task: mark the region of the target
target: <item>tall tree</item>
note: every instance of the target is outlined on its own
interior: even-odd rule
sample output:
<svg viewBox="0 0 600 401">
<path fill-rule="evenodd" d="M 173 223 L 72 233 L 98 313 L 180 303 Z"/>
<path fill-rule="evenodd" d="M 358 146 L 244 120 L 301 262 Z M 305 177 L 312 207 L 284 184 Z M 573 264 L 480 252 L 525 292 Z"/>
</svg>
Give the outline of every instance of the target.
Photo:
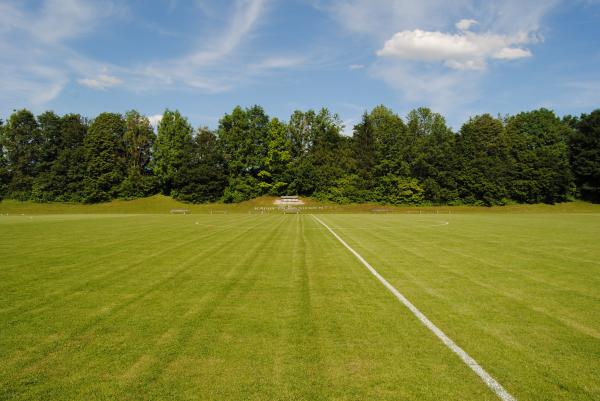
<svg viewBox="0 0 600 401">
<path fill-rule="evenodd" d="M 343 177 L 349 169 L 352 148 L 349 138 L 344 139 L 341 134 L 343 127 L 342 123 L 337 115 L 324 108 L 317 112 L 310 110 L 306 112 L 296 111 L 292 114 L 288 127 L 288 139 L 290 146 L 291 161 L 287 170 L 288 192 L 306 195 L 315 193 L 326 197 L 328 190 L 328 185 Z"/>
<path fill-rule="evenodd" d="M 10 175 L 8 169 L 8 165 L 5 154 L 5 150 L 3 141 L 4 135 L 4 123 L 2 119 L 0 119 L 0 202 L 7 194 L 7 187 L 10 180 Z"/>
<path fill-rule="evenodd" d="M 514 200 L 525 203 L 538 203 L 542 202 L 551 203 L 565 201 L 570 192 L 572 182 L 566 141 L 571 129 L 559 119 L 552 111 L 544 109 L 521 113 L 507 119 L 506 130 L 509 142 L 510 166 L 510 197 Z"/>
<path fill-rule="evenodd" d="M 270 186 L 266 185 L 270 179 L 267 174 L 263 173 L 259 176 L 262 171 L 267 171 L 265 164 L 267 157 L 269 142 L 269 117 L 259 105 L 244 109 L 238 106 L 230 114 L 226 114 L 219 122 L 218 135 L 229 172 L 229 184 L 226 190 L 225 201 L 239 201 L 253 198 L 265 193 Z"/>
<path fill-rule="evenodd" d="M 447 127 L 445 119 L 441 114 L 433 112 L 427 108 L 420 108 L 412 111 L 408 114 L 407 125 L 408 137 L 411 138 L 408 150 L 411 155 L 409 163 L 411 168 L 411 176 L 415 177 L 423 186 L 425 199 L 435 202 L 448 202 L 457 199 L 456 183 L 454 178 L 455 152 L 455 134 Z"/>
<path fill-rule="evenodd" d="M 403 120 L 390 109 L 380 104 L 372 110 L 369 115 L 369 122 L 372 128 L 377 152 L 377 163 L 375 167 L 375 177 L 382 177 L 387 175 L 406 176 L 410 174 L 410 169 L 408 163 L 408 157 L 406 157 L 406 144 L 407 128 Z"/>
<path fill-rule="evenodd" d="M 37 120 L 31 112 L 25 109 L 13 112 L 9 118 L 3 132 L 3 142 L 8 170 L 11 178 L 8 188 L 9 197 L 24 200 L 31 198 L 31 192 L 34 180 L 38 174 L 40 169 L 40 148 L 42 140 Z"/>
<path fill-rule="evenodd" d="M 37 120 L 39 125 L 40 138 L 38 174 L 34 180 L 32 190 L 31 199 L 38 201 L 50 201 L 55 199 L 56 195 L 53 190 L 53 183 L 57 180 L 52 171 L 52 167 L 57 158 L 61 148 L 61 118 L 52 111 L 48 111 L 38 116 Z"/>
<path fill-rule="evenodd" d="M 178 170 L 175 176 L 174 183 L 173 195 L 176 199 L 189 202 L 198 203 L 215 201 L 222 197 L 225 188 L 227 184 L 227 177 L 225 163 L 218 141 L 217 136 L 207 128 L 199 128 L 197 133 L 185 154 L 183 164 Z"/>
<path fill-rule="evenodd" d="M 357 174 L 362 181 L 362 186 L 366 189 L 371 187 L 374 180 L 375 168 L 378 163 L 378 152 L 376 140 L 372 122 L 369 113 L 365 112 L 360 123 L 356 124 L 353 129 L 353 151 L 356 162 L 356 166 Z"/>
<path fill-rule="evenodd" d="M 189 150 L 193 140 L 193 129 L 186 118 L 181 115 L 178 110 L 173 111 L 166 109 L 158 126 L 158 134 L 153 149 L 154 160 L 153 169 L 154 173 L 158 179 L 162 192 L 167 195 L 171 193 L 174 180 L 185 159 L 185 153 Z"/>
<path fill-rule="evenodd" d="M 314 128 L 316 117 L 316 113 L 312 110 L 305 112 L 297 110 L 292 114 L 288 123 L 287 137 L 290 147 L 291 161 L 286 173 L 285 181 L 288 182 L 288 192 L 294 194 L 309 195 L 314 191 L 314 183 L 312 177 L 313 171 L 313 167 L 310 163 L 309 156 L 313 146 L 315 132 Z"/>
<path fill-rule="evenodd" d="M 287 125 L 275 117 L 269 121 L 267 128 L 267 151 L 263 165 L 264 169 L 259 172 L 258 177 L 264 193 L 268 193 L 272 195 L 282 195 L 286 194 L 288 184 L 286 175 L 291 159 L 290 148 L 290 144 L 287 137 Z"/>
<path fill-rule="evenodd" d="M 143 197 L 152 194 L 156 187 L 156 181 L 152 173 L 151 164 L 152 150 L 156 137 L 154 130 L 150 123 L 149 119 L 132 109 L 125 114 L 125 124 L 126 128 L 123 138 L 124 147 L 127 163 L 127 175 L 121 185 L 120 193 L 122 197 L 129 198 Z"/>
<path fill-rule="evenodd" d="M 581 195 L 584 199 L 596 202 L 600 202 L 600 108 L 589 114 L 583 114 L 577 121 L 575 125 L 576 130 L 571 135 L 569 139 L 570 159 L 575 181 L 578 189 Z"/>
<path fill-rule="evenodd" d="M 508 143 L 502 121 L 487 114 L 472 118 L 462 126 L 458 139 L 457 148 L 459 170 L 457 174 L 458 185 L 461 199 L 468 203 L 491 205 L 503 203 L 508 197 L 509 166 L 508 161 Z"/>
<path fill-rule="evenodd" d="M 84 140 L 84 145 L 87 168 L 84 184 L 85 202 L 96 202 L 107 201 L 118 196 L 120 185 L 126 174 L 126 165 L 123 139 L 126 129 L 125 122 L 122 115 L 114 113 L 102 113 L 94 119 Z"/>
<path fill-rule="evenodd" d="M 407 129 L 402 119 L 391 110 L 383 105 L 379 105 L 369 112 L 364 114 L 361 122 L 354 127 L 354 157 L 356 161 L 357 178 L 347 177 L 346 182 L 348 183 L 346 192 L 352 194 L 348 198 L 354 201 L 377 201 L 387 203 L 396 203 L 387 195 L 391 187 L 396 188 L 398 183 L 402 181 L 401 177 L 408 177 L 410 173 L 410 167 L 408 153 L 408 146 Z"/>
<path fill-rule="evenodd" d="M 53 183 L 51 187 L 51 191 L 54 196 L 54 200 L 63 201 L 82 201 L 84 198 L 84 183 L 87 172 L 86 159 L 86 152 L 84 146 L 84 142 L 88 128 L 88 124 L 87 120 L 77 114 L 67 114 L 62 117 L 61 122 L 61 132 L 60 151 L 55 162 L 52 164 L 52 171 Z"/>
</svg>

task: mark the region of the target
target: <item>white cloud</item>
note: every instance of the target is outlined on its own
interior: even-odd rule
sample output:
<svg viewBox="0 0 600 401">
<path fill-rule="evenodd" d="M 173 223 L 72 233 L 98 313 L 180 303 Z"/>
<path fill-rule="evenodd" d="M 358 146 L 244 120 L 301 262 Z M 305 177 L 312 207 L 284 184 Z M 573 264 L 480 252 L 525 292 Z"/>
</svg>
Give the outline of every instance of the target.
<svg viewBox="0 0 600 401">
<path fill-rule="evenodd" d="M 256 74 L 268 69 L 288 68 L 296 65 L 300 62 L 298 58 L 278 57 L 269 57 L 264 60 L 254 64 L 240 60 L 240 48 L 252 39 L 253 33 L 263 20 L 267 10 L 268 0 L 236 0 L 226 13 L 231 16 L 225 25 L 222 31 L 215 33 L 213 37 L 202 41 L 203 45 L 182 56 L 173 59 L 150 63 L 136 67 L 132 72 L 142 88 L 167 86 L 165 87 L 181 86 L 203 91 L 209 93 L 218 93 L 228 91 L 248 78 L 249 75 Z"/>
<path fill-rule="evenodd" d="M 112 15 L 118 9 L 115 5 L 109 2 L 98 1 L 93 2 L 78 0 L 46 0 L 43 4 L 41 10 L 36 17 L 36 23 L 29 26 L 30 33 L 35 36 L 41 41 L 57 43 L 70 38 L 77 37 L 91 31 L 96 25 L 102 19 Z"/>
<path fill-rule="evenodd" d="M 394 57 L 407 60 L 433 62 L 444 62 L 448 67 L 456 69 L 472 69 L 479 70 L 486 68 L 486 59 L 490 58 L 503 59 L 513 59 L 531 56 L 531 51 L 510 46 L 532 42 L 528 35 L 522 33 L 512 36 L 487 33 L 480 34 L 466 31 L 456 34 L 438 32 L 423 31 L 418 29 L 413 31 L 404 31 L 396 33 L 392 38 L 386 41 L 383 48 L 377 52 L 377 56 L 388 57 Z"/>
<path fill-rule="evenodd" d="M 351 70 L 355 70 L 364 69 L 365 67 L 365 65 L 361 64 L 352 64 L 347 67 Z"/>
<path fill-rule="evenodd" d="M 342 133 L 345 136 L 351 137 L 353 135 L 354 131 L 354 126 L 357 122 L 357 118 L 347 118 L 342 121 L 343 128 Z"/>
<path fill-rule="evenodd" d="M 251 31 L 259 21 L 265 10 L 266 4 L 266 0 L 239 0 L 234 3 L 232 17 L 225 31 L 218 35 L 218 39 L 205 48 L 191 54 L 186 57 L 186 62 L 190 62 L 195 65 L 205 65 L 219 60 L 231 54 L 248 36 Z"/>
<path fill-rule="evenodd" d="M 78 79 L 78 83 L 93 89 L 101 90 L 105 90 L 109 88 L 121 84 L 123 81 L 119 78 L 114 76 L 103 74 L 101 74 L 93 78 L 86 78 Z"/>
<path fill-rule="evenodd" d="M 532 55 L 531 51 L 527 49 L 517 48 L 512 48 L 506 47 L 508 48 L 503 48 L 496 52 L 492 57 L 498 59 L 504 59 L 509 60 L 528 57 L 531 57 Z"/>
<path fill-rule="evenodd" d="M 466 31 L 470 29 L 473 25 L 475 25 L 479 24 L 477 20 L 471 19 L 463 19 L 456 23 L 456 28 L 462 31 Z"/>
<path fill-rule="evenodd" d="M 379 41 L 388 38 L 399 29 L 431 28 L 445 24 L 448 18 L 459 19 L 464 8 L 470 4 L 473 0 L 454 0 L 451 5 L 445 0 L 422 0 L 418 1 L 410 0 L 322 0 L 317 3 L 318 7 L 332 15 L 344 29 L 350 32 L 362 34 L 370 36 Z"/>
<path fill-rule="evenodd" d="M 265 69 L 278 69 L 289 68 L 297 66 L 302 64 L 306 61 L 303 57 L 299 57 L 291 56 L 289 57 L 281 56 L 267 58 L 258 63 L 252 65 L 251 68 L 260 70 Z"/>
<path fill-rule="evenodd" d="M 480 94 L 479 83 L 482 77 L 483 72 L 479 71 L 455 70 L 448 70 L 441 66 L 424 69 L 414 63 L 402 63 L 395 60 L 388 60 L 384 59 L 379 61 L 369 70 L 374 77 L 381 79 L 387 84 L 401 93 L 405 102 L 426 105 L 439 112 L 447 113 L 465 108 L 470 103 L 476 100 Z"/>
<path fill-rule="evenodd" d="M 157 115 L 153 115 L 147 116 L 147 117 L 151 125 L 156 128 L 160 122 L 162 120 L 163 116 L 162 114 L 155 114 Z"/>
<path fill-rule="evenodd" d="M 400 104 L 410 103 L 429 106 L 439 111 L 457 115 L 476 106 L 477 100 L 482 94 L 481 86 L 488 72 L 486 67 L 490 60 L 510 60 L 532 56 L 532 51 L 527 48 L 542 40 L 541 29 L 543 20 L 547 14 L 563 0 L 457 0 L 450 3 L 444 0 L 315 0 L 317 8 L 326 12 L 347 32 L 355 35 L 355 40 L 361 40 L 364 46 L 381 55 L 367 67 L 369 75 L 384 82 L 398 94 Z"/>
<path fill-rule="evenodd" d="M 72 41 L 94 32 L 111 16 L 128 16 L 129 11 L 113 0 L 42 0 L 38 7 L 32 8 L 17 0 L 0 0 L 0 73 L 3 77 L 3 87 L 0 93 L 0 100 L 11 107 L 31 103 L 42 104 L 55 98 L 70 81 L 75 80 L 81 85 L 103 91 L 118 85 L 136 92 L 169 88 L 190 89 L 210 93 L 227 91 L 257 75 L 276 69 L 292 68 L 304 62 L 304 58 L 261 54 L 260 58 L 243 47 L 253 41 L 257 29 L 263 21 L 271 0 L 235 0 L 226 5 L 211 6 L 211 12 L 220 14 L 211 16 L 211 21 L 219 21 L 219 28 L 209 30 L 199 38 L 186 38 L 189 43 L 199 43 L 188 52 L 178 57 L 133 65 L 116 65 L 84 56 L 69 45 Z M 204 1 L 196 4 L 202 6 Z"/>
<path fill-rule="evenodd" d="M 70 80 L 73 74 L 88 75 L 90 69 L 83 70 L 73 67 L 76 65 L 90 67 L 100 72 L 99 64 L 78 55 L 66 45 L 69 40 L 80 38 L 88 33 L 108 17 L 124 10 L 108 0 L 101 0 L 93 2 L 81 0 L 43 0 L 38 8 L 27 10 L 23 1 L 3 0 L 0 4 L 0 72 L 3 82 L 3 87 L 0 93 L 0 100 L 7 103 L 12 107 L 20 107 L 29 103 L 35 106 L 41 106 L 57 97 Z"/>
</svg>

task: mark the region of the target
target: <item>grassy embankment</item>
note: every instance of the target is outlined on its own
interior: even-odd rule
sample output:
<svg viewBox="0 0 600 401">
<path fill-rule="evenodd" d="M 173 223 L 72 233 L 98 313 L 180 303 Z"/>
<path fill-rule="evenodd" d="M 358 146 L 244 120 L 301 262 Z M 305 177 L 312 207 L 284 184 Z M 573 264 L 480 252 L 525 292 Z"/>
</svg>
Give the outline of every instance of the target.
<svg viewBox="0 0 600 401">
<path fill-rule="evenodd" d="M 73 214 L 167 214 L 173 209 L 187 209 L 193 214 L 230 213 L 281 213 L 273 203 L 278 198 L 272 197 L 263 197 L 237 204 L 212 203 L 208 204 L 190 204 L 179 202 L 169 197 L 161 195 L 156 195 L 151 197 L 127 201 L 117 200 L 110 202 L 97 204 L 21 202 L 12 200 L 5 200 L 0 203 L 0 214 L 18 215 Z M 303 198 L 305 205 L 301 207 L 301 213 L 393 213 L 432 214 L 439 213 L 443 214 L 454 213 L 600 213 L 600 206 L 580 201 L 551 205 L 540 204 L 536 205 L 515 205 L 492 207 L 458 206 L 393 206 L 373 204 L 362 204 L 340 205 Z"/>
</svg>

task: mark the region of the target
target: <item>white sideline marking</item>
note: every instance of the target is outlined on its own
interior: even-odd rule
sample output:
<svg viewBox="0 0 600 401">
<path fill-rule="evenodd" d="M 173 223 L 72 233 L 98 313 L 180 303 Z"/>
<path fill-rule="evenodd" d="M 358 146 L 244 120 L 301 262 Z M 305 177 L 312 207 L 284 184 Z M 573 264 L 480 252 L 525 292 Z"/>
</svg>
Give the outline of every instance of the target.
<svg viewBox="0 0 600 401">
<path fill-rule="evenodd" d="M 477 374 L 488 387 L 495 392 L 498 397 L 504 401 L 517 401 L 514 397 L 506 391 L 502 385 L 498 382 L 486 371 L 468 354 L 432 322 L 403 295 L 384 278 L 357 252 L 352 248 L 326 224 L 315 216 L 311 216 L 322 225 L 343 245 L 401 302 L 430 330 L 452 351 L 459 356 L 462 361 Z"/>
</svg>

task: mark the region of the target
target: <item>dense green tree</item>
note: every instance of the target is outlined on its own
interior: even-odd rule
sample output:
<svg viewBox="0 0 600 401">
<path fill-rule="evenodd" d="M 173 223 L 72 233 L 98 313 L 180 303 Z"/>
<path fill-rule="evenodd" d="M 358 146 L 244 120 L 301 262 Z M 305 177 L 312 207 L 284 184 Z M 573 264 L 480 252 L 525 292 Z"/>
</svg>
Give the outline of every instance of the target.
<svg viewBox="0 0 600 401">
<path fill-rule="evenodd" d="M 38 116 L 37 121 L 38 121 L 40 136 L 38 173 L 33 182 L 31 195 L 31 199 L 38 201 L 50 201 L 55 199 L 56 195 L 52 189 L 58 177 L 55 177 L 52 167 L 57 158 L 61 148 L 61 118 L 52 111 L 48 111 Z"/>
<path fill-rule="evenodd" d="M 87 169 L 84 184 L 84 201 L 89 202 L 96 202 L 107 201 L 118 196 L 121 183 L 125 177 L 127 169 L 123 139 L 126 129 L 125 121 L 122 115 L 114 113 L 102 113 L 94 119 L 84 140 L 84 146 Z"/>
<path fill-rule="evenodd" d="M 491 205 L 504 203 L 508 198 L 509 165 L 508 160 L 508 143 L 502 121 L 486 114 L 472 118 L 462 126 L 457 143 L 458 166 L 457 177 L 460 198 L 468 203 Z"/>
<path fill-rule="evenodd" d="M 325 109 L 293 112 L 288 123 L 269 117 L 261 107 L 236 108 L 221 119 L 216 133 L 203 128 L 194 135 L 192 126 L 179 112 L 166 110 L 156 136 L 147 118 L 132 110 L 124 115 L 103 112 L 89 125 L 81 116 L 72 114 L 61 117 L 52 112 L 45 112 L 36 118 L 27 110 L 15 111 L 5 123 L 0 122 L 0 197 L 40 201 L 75 201 L 98 202 L 112 199 L 146 196 L 158 190 L 184 201 L 195 202 L 215 201 L 238 202 L 262 195 L 300 194 L 342 203 L 368 201 L 394 204 L 431 202 L 435 203 L 504 204 L 508 202 L 560 202 L 577 193 L 585 199 L 600 201 L 600 147 L 599 130 L 600 110 L 580 117 L 565 116 L 561 121 L 552 111 L 541 109 L 501 119 L 486 114 L 471 118 L 456 135 L 447 126 L 443 116 L 426 108 L 415 109 L 407 115 L 406 122 L 391 110 L 382 105 L 364 113 L 351 138 L 342 135 L 343 126 L 338 116 Z"/>
<path fill-rule="evenodd" d="M 407 163 L 406 150 L 406 145 L 407 127 L 402 119 L 390 109 L 380 104 L 369 113 L 369 122 L 374 135 L 377 154 L 377 161 L 374 176 L 379 178 L 385 176 L 390 175 L 404 176 L 410 174 L 410 169 Z"/>
<path fill-rule="evenodd" d="M 88 128 L 85 122 L 79 115 L 66 115 L 61 118 L 52 113 L 48 112 L 39 117 L 43 140 L 41 153 L 44 167 L 34 181 L 31 199 L 37 201 L 81 201 L 83 197 L 83 185 L 86 172 L 86 161 L 84 156 L 83 141 Z"/>
<path fill-rule="evenodd" d="M 584 114 L 578 119 L 574 125 L 575 129 L 571 134 L 569 139 L 570 159 L 575 182 L 582 198 L 596 202 L 600 202 L 600 108 L 589 114 Z"/>
<path fill-rule="evenodd" d="M 271 177 L 266 165 L 269 148 L 269 117 L 259 105 L 244 109 L 238 106 L 230 114 L 226 114 L 219 122 L 218 135 L 229 173 L 229 184 L 226 191 L 226 201 L 235 200 L 246 200 L 267 193 L 270 188 Z"/>
<path fill-rule="evenodd" d="M 151 194 L 155 191 L 157 184 L 151 168 L 152 149 L 156 140 L 156 136 L 148 118 L 134 110 L 130 110 L 125 115 L 125 123 L 126 129 L 123 137 L 123 141 L 127 164 L 127 175 L 121 184 L 120 195 L 126 198 L 133 198 L 146 196 Z"/>
<path fill-rule="evenodd" d="M 25 109 L 13 112 L 3 130 L 3 134 L 2 143 L 4 148 L 8 173 L 10 176 L 10 180 L 7 191 L 10 197 L 17 199 L 25 200 L 30 198 L 33 184 L 35 177 L 39 174 L 40 168 L 40 150 L 42 139 L 37 120 L 31 112 Z"/>
<path fill-rule="evenodd" d="M 40 173 L 49 171 L 52 164 L 59 154 L 62 145 L 61 142 L 61 117 L 51 111 L 48 111 L 38 116 L 37 118 L 40 136 L 39 155 L 39 171 Z"/>
<path fill-rule="evenodd" d="M 338 116 L 330 113 L 328 109 L 322 109 L 317 113 L 312 110 L 306 112 L 296 111 L 292 114 L 288 127 L 288 139 L 290 143 L 290 152 L 292 156 L 292 161 L 289 165 L 288 173 L 289 193 L 306 194 L 316 193 L 319 198 L 327 197 L 328 186 L 345 175 L 352 168 L 352 147 L 350 138 L 346 138 L 341 135 L 343 126 Z"/>
<path fill-rule="evenodd" d="M 424 189 L 425 199 L 438 203 L 456 200 L 458 196 L 454 176 L 455 163 L 455 148 L 456 136 L 447 126 L 444 118 L 441 114 L 433 112 L 427 108 L 420 108 L 409 112 L 407 120 L 407 137 L 411 139 L 408 145 L 408 152 L 411 156 L 407 162 L 411 168 L 411 176 L 417 178 Z"/>
<path fill-rule="evenodd" d="M 61 140 L 60 151 L 55 161 L 52 166 L 52 185 L 49 190 L 52 194 L 53 200 L 62 201 L 82 201 L 84 198 L 84 184 L 87 171 L 84 143 L 88 128 L 88 122 L 78 114 L 67 114 L 62 117 L 61 122 Z"/>
<path fill-rule="evenodd" d="M 286 172 L 286 177 L 285 181 L 288 182 L 288 193 L 293 194 L 307 195 L 314 193 L 314 184 L 312 175 L 314 171 L 309 159 L 309 155 L 313 146 L 315 131 L 314 129 L 316 117 L 316 113 L 312 110 L 305 112 L 297 110 L 292 114 L 288 123 L 287 137 L 290 147 L 291 161 Z"/>
<path fill-rule="evenodd" d="M 401 118 L 391 110 L 382 105 L 376 107 L 369 113 L 364 113 L 361 122 L 354 127 L 354 157 L 356 161 L 356 167 L 358 178 L 351 181 L 359 188 L 360 192 L 354 192 L 359 201 L 376 201 L 378 197 L 375 190 L 382 182 L 382 177 L 389 176 L 408 175 L 410 171 L 407 154 L 407 128 Z"/>
<path fill-rule="evenodd" d="M 193 140 L 193 129 L 186 118 L 181 115 L 178 111 L 173 111 L 166 109 L 157 129 L 158 133 L 156 141 L 154 142 L 153 153 L 154 158 L 153 169 L 155 175 L 158 179 L 160 187 L 163 193 L 167 195 L 171 193 L 174 180 L 185 159 L 186 153 L 191 147 Z"/>
<path fill-rule="evenodd" d="M 353 129 L 353 148 L 358 178 L 358 186 L 368 189 L 374 181 L 375 168 L 379 161 L 378 158 L 379 157 L 373 124 L 372 125 L 369 113 L 365 112 L 360 123 L 356 124 Z"/>
<path fill-rule="evenodd" d="M 260 181 L 259 186 L 261 186 L 262 192 L 274 195 L 282 195 L 286 194 L 288 184 L 286 175 L 291 159 L 291 154 L 290 145 L 287 135 L 287 125 L 276 118 L 274 118 L 268 122 L 267 133 L 267 151 L 264 163 L 264 169 L 257 174 Z"/>
<path fill-rule="evenodd" d="M 174 188 L 172 192 L 174 197 L 179 200 L 196 203 L 209 202 L 216 201 L 222 197 L 225 188 L 227 184 L 227 177 L 225 163 L 218 141 L 217 136 L 207 128 L 200 128 L 185 155 L 184 162 L 177 172 L 174 181 Z"/>
<path fill-rule="evenodd" d="M 328 109 L 323 108 L 315 116 L 313 128 L 313 144 L 308 158 L 312 171 L 314 190 L 317 194 L 322 193 L 326 193 L 329 185 L 345 175 L 352 165 L 350 158 L 352 150 L 350 139 L 342 136 L 343 125 L 337 114 L 331 114 Z"/>
<path fill-rule="evenodd" d="M 5 154 L 5 149 L 3 144 L 4 132 L 4 123 L 2 119 L 0 119 L 0 202 L 7 194 L 7 187 L 10 180 L 10 175 L 8 169 L 8 165 Z"/>
<path fill-rule="evenodd" d="M 508 118 L 506 125 L 507 136 L 509 141 L 510 169 L 510 180 L 509 184 L 510 198 L 518 202 L 531 203 L 553 203 L 566 200 L 571 190 L 571 177 L 566 140 L 570 132 L 570 128 L 559 119 L 551 110 L 541 109 L 535 111 L 520 113 L 515 116 Z"/>
<path fill-rule="evenodd" d="M 342 204 L 357 203 L 375 199 L 368 195 L 364 189 L 364 179 L 356 174 L 347 174 L 337 179 L 328 186 L 327 190 L 320 193 L 318 195 L 320 199 L 331 201 Z"/>
<path fill-rule="evenodd" d="M 418 180 L 413 177 L 400 177 L 390 174 L 385 176 L 384 176 L 379 180 L 375 189 L 375 197 L 378 202 L 389 204 L 420 204 L 424 199 L 424 191 Z"/>
</svg>

